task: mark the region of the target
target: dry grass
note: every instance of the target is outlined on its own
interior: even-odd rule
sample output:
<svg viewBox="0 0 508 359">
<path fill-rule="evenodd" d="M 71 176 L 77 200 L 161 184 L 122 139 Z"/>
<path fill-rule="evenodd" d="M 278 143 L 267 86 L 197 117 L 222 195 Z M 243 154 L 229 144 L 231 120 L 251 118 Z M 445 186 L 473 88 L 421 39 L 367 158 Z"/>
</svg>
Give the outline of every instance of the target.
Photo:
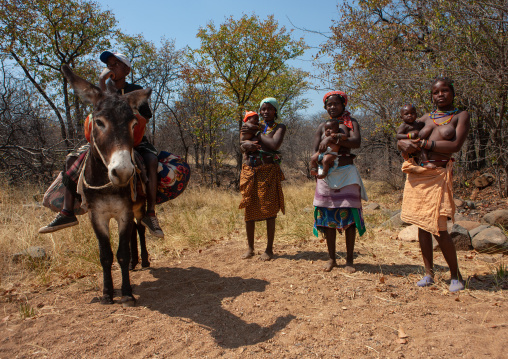
<svg viewBox="0 0 508 359">
<path fill-rule="evenodd" d="M 45 286 L 74 281 L 78 278 L 87 277 L 89 289 L 97 287 L 97 277 L 101 270 L 97 242 L 87 216 L 80 217 L 80 225 L 51 234 L 39 235 L 37 229 L 52 220 L 54 213 L 40 205 L 36 200 L 43 189 L 34 187 L 14 188 L 4 186 L 0 196 L 0 288 L 5 290 L 14 285 Z M 237 208 L 241 198 L 238 192 L 191 186 L 178 198 L 157 208 L 159 218 L 166 235 L 164 241 L 148 236 L 148 249 L 152 259 L 157 260 L 179 257 L 184 251 L 206 246 L 224 239 L 246 240 L 243 212 Z M 398 260 L 405 261 L 414 268 L 421 268 L 421 258 L 416 244 L 395 244 L 396 234 L 391 228 L 382 229 L 377 226 L 387 220 L 393 211 L 400 208 L 400 193 L 382 183 L 365 181 L 370 200 L 381 204 L 382 210 L 364 212 L 368 232 L 358 240 L 357 250 L 369 256 L 373 265 L 383 270 L 384 266 Z M 313 180 L 299 183 L 287 183 L 284 187 L 286 215 L 279 217 L 276 223 L 276 245 L 297 245 L 313 241 L 321 241 L 322 251 L 326 249 L 322 238 L 317 239 L 312 235 L 313 209 L 312 203 L 315 186 Z M 26 259 L 16 264 L 12 259 L 13 255 L 32 246 L 44 247 L 50 260 L 38 261 Z M 256 229 L 256 239 L 261 240 L 266 237 L 265 223 L 259 223 Z M 112 221 L 111 235 L 113 247 L 117 246 L 117 225 Z M 474 275 L 476 268 L 469 268 L 460 263 L 465 275 Z M 399 266 L 397 272 L 408 274 L 407 269 Z M 492 265 L 491 272 L 495 275 L 496 269 Z M 507 282 L 505 277 L 498 282 Z M 443 276 L 448 276 L 443 268 Z"/>
</svg>

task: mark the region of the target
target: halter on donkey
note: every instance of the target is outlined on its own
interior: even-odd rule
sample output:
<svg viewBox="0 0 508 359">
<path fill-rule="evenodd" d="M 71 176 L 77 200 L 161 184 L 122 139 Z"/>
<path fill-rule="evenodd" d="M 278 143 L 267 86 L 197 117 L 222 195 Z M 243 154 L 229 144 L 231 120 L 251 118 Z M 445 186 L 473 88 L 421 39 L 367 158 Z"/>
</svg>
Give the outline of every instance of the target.
<svg viewBox="0 0 508 359">
<path fill-rule="evenodd" d="M 93 121 L 91 134 L 90 149 L 78 182 L 78 192 L 81 192 L 83 202 L 87 205 L 93 229 L 99 241 L 100 259 L 103 270 L 104 287 L 101 303 L 106 304 L 113 303 L 114 292 L 111 271 L 113 256 L 109 235 L 109 220 L 113 218 L 118 222 L 119 238 L 117 258 L 122 274 L 122 302 L 126 307 L 135 303 L 129 278 L 130 242 L 134 227 L 134 218 L 141 218 L 146 198 L 136 198 L 134 181 L 136 170 L 133 153 L 133 130 L 137 123 L 134 111 L 149 98 L 152 89 L 137 90 L 122 96 L 118 95 L 115 88 L 108 82 L 108 90 L 104 92 L 85 80 L 74 74 L 68 66 L 63 65 L 62 72 L 72 87 L 82 100 L 93 105 Z"/>
</svg>

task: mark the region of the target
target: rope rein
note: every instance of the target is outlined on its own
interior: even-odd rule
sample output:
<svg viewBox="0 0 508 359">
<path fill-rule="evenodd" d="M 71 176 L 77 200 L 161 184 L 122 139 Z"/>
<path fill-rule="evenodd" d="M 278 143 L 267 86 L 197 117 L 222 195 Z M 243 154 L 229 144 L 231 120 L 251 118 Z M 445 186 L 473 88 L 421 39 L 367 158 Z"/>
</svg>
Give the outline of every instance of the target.
<svg viewBox="0 0 508 359">
<path fill-rule="evenodd" d="M 88 183 L 85 178 L 85 170 L 87 161 L 90 153 L 91 148 L 87 153 L 84 160 L 80 173 L 77 186 L 77 193 L 81 194 L 82 200 L 82 207 L 86 207 L 87 205 L 86 199 L 84 195 L 83 188 L 95 190 L 100 190 L 108 188 L 114 186 L 110 179 L 108 183 L 100 186 L 93 186 Z M 131 160 L 135 168 L 131 176 L 128 181 L 130 186 L 131 192 L 131 198 L 134 202 L 136 199 L 136 187 L 134 183 L 134 179 L 136 174 L 139 170 L 137 168 L 134 156 L 134 149 L 131 149 Z M 107 167 L 106 162 L 102 153 L 98 147 L 93 136 L 93 130 L 95 119 L 92 115 L 91 117 L 91 123 L 92 131 L 90 132 L 91 142 L 98 153 L 100 157 L 103 164 Z"/>
</svg>

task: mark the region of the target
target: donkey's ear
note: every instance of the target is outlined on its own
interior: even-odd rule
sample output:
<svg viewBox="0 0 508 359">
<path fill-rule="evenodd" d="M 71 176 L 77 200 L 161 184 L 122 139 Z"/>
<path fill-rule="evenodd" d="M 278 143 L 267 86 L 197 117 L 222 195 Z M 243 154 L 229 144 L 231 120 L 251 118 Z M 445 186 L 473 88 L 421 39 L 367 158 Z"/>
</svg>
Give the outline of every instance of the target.
<svg viewBox="0 0 508 359">
<path fill-rule="evenodd" d="M 132 109 L 138 109 L 143 103 L 147 102 L 147 101 L 151 94 L 152 90 L 151 88 L 147 88 L 147 89 L 136 90 L 124 95 Z"/>
<path fill-rule="evenodd" d="M 78 76 L 71 70 L 69 66 L 64 64 L 61 68 L 62 73 L 69 82 L 71 86 L 81 99 L 85 102 L 94 105 L 104 96 L 102 91 L 96 86 L 90 83 L 82 78 Z"/>
</svg>

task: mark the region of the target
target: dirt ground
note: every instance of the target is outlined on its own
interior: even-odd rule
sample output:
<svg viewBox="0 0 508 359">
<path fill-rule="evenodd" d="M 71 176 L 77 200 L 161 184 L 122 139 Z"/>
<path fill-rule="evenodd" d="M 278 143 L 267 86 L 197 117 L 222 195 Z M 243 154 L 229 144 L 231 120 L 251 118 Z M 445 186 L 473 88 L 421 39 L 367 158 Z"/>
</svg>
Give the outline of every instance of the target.
<svg viewBox="0 0 508 359">
<path fill-rule="evenodd" d="M 417 288 L 414 283 L 421 277 L 422 265 L 417 243 L 402 243 L 390 238 L 391 234 L 379 231 L 379 242 L 361 238 L 357 243 L 356 273 L 347 275 L 343 268 L 345 251 L 343 237 L 339 236 L 338 248 L 341 266 L 328 273 L 321 271 L 327 258 L 325 242 L 317 238 L 298 245 L 276 242 L 276 259 L 268 263 L 258 260 L 259 254 L 249 260 L 239 259 L 246 245 L 240 235 L 220 241 L 208 247 L 185 252 L 180 258 L 169 261 L 152 260 L 152 268 L 130 272 L 137 303 L 136 307 L 124 308 L 119 304 L 103 305 L 97 302 L 102 286 L 102 273 L 47 286 L 21 289 L 15 286 L 0 295 L 0 358 L 252 358 L 406 358 L 503 358 L 508 351 L 508 281 L 494 276 L 496 265 L 507 258 L 500 255 L 479 255 L 473 252 L 458 252 L 462 272 L 469 277 L 467 290 L 459 294 L 451 294 L 447 291 L 449 275 L 441 254 L 436 252 L 437 284 L 430 288 Z M 35 315 L 25 319 L 21 318 L 21 303 L 31 303 Z M 115 286 L 119 288 L 120 274 L 118 267 L 114 271 Z M 264 240 L 260 238 L 256 240 L 257 255 L 264 246 Z"/>
</svg>

